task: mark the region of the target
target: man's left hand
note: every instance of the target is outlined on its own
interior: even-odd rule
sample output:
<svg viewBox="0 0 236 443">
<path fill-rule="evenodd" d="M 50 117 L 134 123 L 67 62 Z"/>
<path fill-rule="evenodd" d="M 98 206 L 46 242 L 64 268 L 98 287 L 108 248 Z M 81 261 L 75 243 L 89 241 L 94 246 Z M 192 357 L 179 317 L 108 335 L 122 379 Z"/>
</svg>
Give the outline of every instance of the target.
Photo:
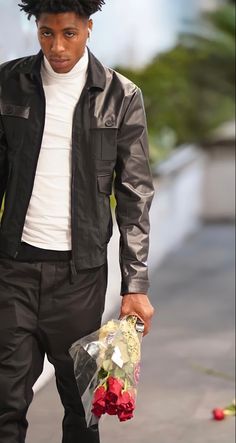
<svg viewBox="0 0 236 443">
<path fill-rule="evenodd" d="M 144 325 L 144 336 L 149 332 L 151 325 L 151 320 L 154 314 L 154 309 L 149 300 L 148 296 L 145 294 L 133 293 L 128 294 L 123 294 L 122 299 L 120 314 L 120 318 L 130 315 L 135 315 L 143 321 Z"/>
</svg>

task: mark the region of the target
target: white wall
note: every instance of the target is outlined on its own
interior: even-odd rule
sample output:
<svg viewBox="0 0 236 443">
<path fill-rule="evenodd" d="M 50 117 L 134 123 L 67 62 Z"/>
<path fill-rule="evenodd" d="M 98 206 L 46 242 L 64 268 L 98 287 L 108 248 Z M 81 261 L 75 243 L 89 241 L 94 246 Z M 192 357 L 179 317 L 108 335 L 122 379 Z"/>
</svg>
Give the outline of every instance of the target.
<svg viewBox="0 0 236 443">
<path fill-rule="evenodd" d="M 217 221 L 226 220 L 233 221 L 235 218 L 235 151 L 232 143 L 232 147 L 222 146 L 217 146 L 212 147 L 205 152 L 203 187 L 202 216 L 204 220 Z"/>
</svg>

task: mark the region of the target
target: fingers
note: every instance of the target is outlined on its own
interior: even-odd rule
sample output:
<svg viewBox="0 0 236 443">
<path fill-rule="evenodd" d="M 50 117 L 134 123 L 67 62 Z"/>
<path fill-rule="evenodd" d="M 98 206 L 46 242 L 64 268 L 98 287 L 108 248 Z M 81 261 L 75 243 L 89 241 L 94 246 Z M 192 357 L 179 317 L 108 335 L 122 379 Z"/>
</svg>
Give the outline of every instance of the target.
<svg viewBox="0 0 236 443">
<path fill-rule="evenodd" d="M 125 294 L 123 297 L 121 306 L 120 317 L 122 317 L 130 315 L 134 315 L 138 317 L 144 324 L 144 336 L 148 334 L 151 328 L 151 321 L 155 311 L 149 300 L 147 295 L 143 294 Z"/>
</svg>

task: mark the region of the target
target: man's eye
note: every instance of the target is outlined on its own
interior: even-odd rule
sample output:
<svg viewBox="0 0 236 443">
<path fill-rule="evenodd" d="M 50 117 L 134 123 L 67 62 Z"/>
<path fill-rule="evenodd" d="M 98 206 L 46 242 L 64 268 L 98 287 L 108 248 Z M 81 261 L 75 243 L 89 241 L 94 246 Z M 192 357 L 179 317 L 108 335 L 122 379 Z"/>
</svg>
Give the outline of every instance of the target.
<svg viewBox="0 0 236 443">
<path fill-rule="evenodd" d="M 52 33 L 50 32 L 44 31 L 43 33 L 42 31 L 42 36 L 47 37 L 51 37 L 52 35 Z"/>
<path fill-rule="evenodd" d="M 71 38 L 75 36 L 75 33 L 73 32 L 66 32 L 65 36 L 66 34 L 66 37 Z"/>
</svg>

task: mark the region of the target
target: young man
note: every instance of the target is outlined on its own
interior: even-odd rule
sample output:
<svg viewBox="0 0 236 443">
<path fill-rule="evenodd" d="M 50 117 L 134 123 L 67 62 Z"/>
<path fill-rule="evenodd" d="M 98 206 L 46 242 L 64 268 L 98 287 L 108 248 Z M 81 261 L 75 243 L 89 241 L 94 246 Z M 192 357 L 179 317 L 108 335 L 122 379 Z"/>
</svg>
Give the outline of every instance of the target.
<svg viewBox="0 0 236 443">
<path fill-rule="evenodd" d="M 55 369 L 57 387 L 65 410 L 63 425 L 63 443 L 99 443 L 99 434 L 97 426 L 86 429 L 83 410 L 74 378 L 72 360 L 68 353 L 69 346 L 79 338 L 99 328 L 104 307 L 107 278 L 107 245 L 112 233 L 112 221 L 110 209 L 110 197 L 113 180 L 117 202 L 116 215 L 120 231 L 120 260 L 122 277 L 121 294 L 121 316 L 134 313 L 144 321 L 146 334 L 149 329 L 153 310 L 147 295 L 148 286 L 147 263 L 149 228 L 148 213 L 153 195 L 153 187 L 149 170 L 146 122 L 140 90 L 131 82 L 114 71 L 103 66 L 87 49 L 86 43 L 92 29 L 91 15 L 102 8 L 104 0 L 22 0 L 21 9 L 35 18 L 42 51 L 37 55 L 9 62 L 0 67 L 0 201 L 4 206 L 0 229 L 0 443 L 24 443 L 27 427 L 26 413 L 33 397 L 32 387 L 42 371 L 45 352 Z"/>
</svg>

